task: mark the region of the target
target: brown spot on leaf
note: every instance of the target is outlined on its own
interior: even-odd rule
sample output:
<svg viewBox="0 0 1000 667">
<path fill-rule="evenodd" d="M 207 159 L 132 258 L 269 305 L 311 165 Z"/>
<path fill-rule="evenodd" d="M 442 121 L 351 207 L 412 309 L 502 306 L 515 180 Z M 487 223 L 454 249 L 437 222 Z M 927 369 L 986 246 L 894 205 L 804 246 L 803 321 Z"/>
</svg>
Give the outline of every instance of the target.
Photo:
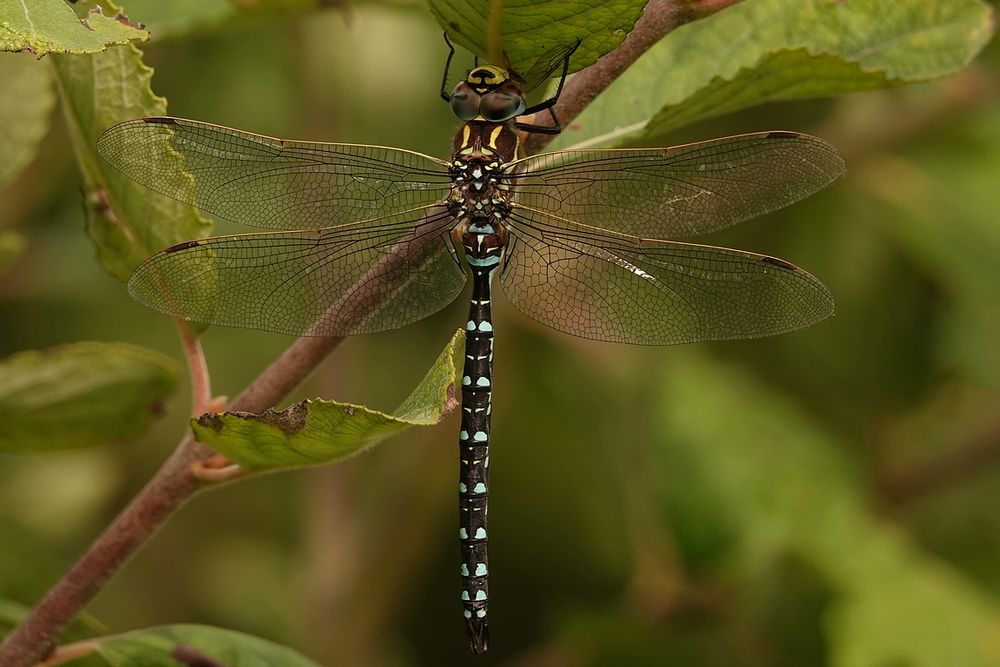
<svg viewBox="0 0 1000 667">
<path fill-rule="evenodd" d="M 197 423 L 202 427 L 220 433 L 223 427 L 222 415 L 225 413 L 206 413 L 197 418 Z"/>
<path fill-rule="evenodd" d="M 275 426 L 287 437 L 291 437 L 297 434 L 305 425 L 308 409 L 305 400 L 291 405 L 284 410 L 278 411 L 269 408 L 259 415 L 248 413 L 239 414 L 242 417 Z"/>
<path fill-rule="evenodd" d="M 125 14 L 119 13 L 113 18 L 124 25 L 138 30 L 145 30 L 145 25 L 141 23 L 135 23 L 130 20 Z"/>
<path fill-rule="evenodd" d="M 248 412 L 237 411 L 213 414 L 204 414 L 197 419 L 199 426 L 221 433 L 225 424 L 223 419 L 224 415 L 231 415 L 243 420 L 256 422 L 276 427 L 287 437 L 291 437 L 295 435 L 304 427 L 308 410 L 307 401 L 301 401 L 290 406 L 281 412 L 270 408 L 259 414 Z"/>
</svg>

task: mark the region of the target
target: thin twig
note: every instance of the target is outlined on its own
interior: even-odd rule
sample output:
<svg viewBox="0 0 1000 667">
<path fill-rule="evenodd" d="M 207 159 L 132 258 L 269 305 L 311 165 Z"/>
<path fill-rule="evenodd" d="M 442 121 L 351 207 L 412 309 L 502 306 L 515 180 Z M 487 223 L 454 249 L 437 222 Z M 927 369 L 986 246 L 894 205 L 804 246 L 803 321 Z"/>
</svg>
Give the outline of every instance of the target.
<svg viewBox="0 0 1000 667">
<path fill-rule="evenodd" d="M 182 343 L 189 371 L 192 399 L 192 415 L 196 417 L 207 412 L 212 401 L 211 382 L 206 360 L 200 341 L 187 322 L 175 320 Z"/>
<path fill-rule="evenodd" d="M 88 639 L 62 646 L 52 654 L 50 658 L 38 664 L 37 667 L 52 667 L 76 660 L 82 657 L 90 655 L 96 652 L 100 645 L 100 640 L 92 639 Z"/>
<path fill-rule="evenodd" d="M 684 24 L 701 19 L 736 4 L 743 0 L 650 0 L 634 29 L 617 48 L 601 57 L 598 61 L 571 77 L 566 83 L 554 111 L 565 127 L 574 119 L 602 92 L 644 53 L 665 35 Z M 544 148 L 555 136 L 537 133 L 528 135 L 523 144 L 526 154 L 535 154 Z"/>
</svg>

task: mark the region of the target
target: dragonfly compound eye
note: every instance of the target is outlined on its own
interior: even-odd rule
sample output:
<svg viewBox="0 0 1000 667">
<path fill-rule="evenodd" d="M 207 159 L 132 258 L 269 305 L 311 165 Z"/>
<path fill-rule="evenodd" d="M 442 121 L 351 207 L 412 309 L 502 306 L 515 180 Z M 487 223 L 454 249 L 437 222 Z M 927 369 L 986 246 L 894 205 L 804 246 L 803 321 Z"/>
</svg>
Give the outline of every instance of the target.
<svg viewBox="0 0 1000 667">
<path fill-rule="evenodd" d="M 483 117 L 487 120 L 493 122 L 502 122 L 520 115 L 527 108 L 523 96 L 499 91 L 495 91 L 483 97 L 480 110 Z"/>
<path fill-rule="evenodd" d="M 465 121 L 469 121 L 479 115 L 480 109 L 481 97 L 470 88 L 466 83 L 462 82 L 457 85 L 450 98 L 449 103 L 454 113 L 461 119 Z"/>
</svg>

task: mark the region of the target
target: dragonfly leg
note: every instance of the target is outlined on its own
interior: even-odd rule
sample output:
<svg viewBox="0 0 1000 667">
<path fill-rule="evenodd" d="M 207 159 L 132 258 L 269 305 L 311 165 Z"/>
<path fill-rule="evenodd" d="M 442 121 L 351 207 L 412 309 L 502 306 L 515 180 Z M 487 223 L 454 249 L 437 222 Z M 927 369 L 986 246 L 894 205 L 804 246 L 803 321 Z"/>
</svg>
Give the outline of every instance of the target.
<svg viewBox="0 0 1000 667">
<path fill-rule="evenodd" d="M 456 50 L 448 38 L 446 31 L 443 35 L 445 41 L 449 48 L 449 53 L 447 57 L 442 78 L 440 93 L 441 98 L 446 102 L 450 102 L 451 98 L 450 94 L 447 91 L 448 76 L 451 62 Z"/>
<path fill-rule="evenodd" d="M 539 125 L 532 123 L 515 122 L 515 127 L 519 130 L 531 133 L 548 134 L 558 134 L 562 131 L 562 127 L 555 113 L 554 108 L 549 107 L 548 110 L 553 122 L 552 125 Z"/>
<path fill-rule="evenodd" d="M 534 114 L 547 109 L 551 109 L 558 101 L 568 74 L 568 69 L 571 56 L 579 46 L 582 41 L 578 39 L 576 43 L 573 47 L 566 55 L 563 62 L 563 70 L 556 91 L 552 97 L 526 109 L 522 115 Z"/>
</svg>

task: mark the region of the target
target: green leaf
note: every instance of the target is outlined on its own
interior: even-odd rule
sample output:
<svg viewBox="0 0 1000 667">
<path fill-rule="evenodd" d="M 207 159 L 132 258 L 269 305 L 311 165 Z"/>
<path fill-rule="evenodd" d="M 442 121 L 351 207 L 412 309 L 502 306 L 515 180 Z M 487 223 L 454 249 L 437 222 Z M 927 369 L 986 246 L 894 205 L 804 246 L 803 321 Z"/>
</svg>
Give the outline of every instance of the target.
<svg viewBox="0 0 1000 667">
<path fill-rule="evenodd" d="M 508 0 L 504 2 L 485 0 L 428 0 L 430 10 L 454 43 L 482 57 L 489 58 L 490 8 L 492 4 L 500 8 L 499 30 L 500 44 L 514 69 L 523 74 L 542 55 L 557 47 L 571 45 L 579 39 L 583 41 L 571 59 L 570 71 L 577 71 L 593 63 L 601 56 L 617 47 L 631 30 L 642 12 L 646 0 Z"/>
<path fill-rule="evenodd" d="M 268 470 L 330 463 L 355 454 L 390 436 L 412 427 L 433 425 L 457 405 L 456 392 L 463 362 L 464 332 L 458 331 L 418 386 L 392 415 L 356 405 L 322 400 L 308 400 L 297 403 L 282 411 L 269 410 L 260 415 L 245 413 L 227 413 L 203 416 L 191 422 L 196 439 L 210 446 L 247 469 Z"/>
<path fill-rule="evenodd" d="M 177 367 L 172 360 L 159 353 L 123 343 L 82 342 L 42 351 L 25 351 L 0 361 L 0 449 L 23 449 L 46 450 L 83 447 L 121 441 L 142 433 L 156 415 L 163 400 L 176 385 Z"/>
<path fill-rule="evenodd" d="M 77 160 L 83 175 L 86 193 L 87 232 L 96 250 L 98 260 L 103 268 L 119 280 L 125 281 L 136 266 L 156 251 L 177 243 L 206 235 L 212 226 L 190 206 L 156 194 L 124 177 L 97 156 L 95 146 L 97 139 L 104 130 L 119 122 L 138 117 L 165 114 L 167 102 L 153 93 L 150 86 L 152 70 L 142 63 L 140 51 L 131 44 L 91 56 L 53 58 L 54 70 Z M 177 168 L 182 171 L 183 161 L 177 156 Z"/>
<path fill-rule="evenodd" d="M 0 189 L 12 181 L 34 158 L 41 140 L 48 131 L 50 114 L 55 100 L 48 69 L 45 65 L 25 56 L 2 54 L 0 58 L 0 79 L 3 83 L 4 92 L 0 97 L 0 155 L 3 159 L 0 163 Z"/>
<path fill-rule="evenodd" d="M 23 237 L 15 232 L 5 231 L 0 231 L 0 269 L 4 268 L 15 260 L 21 253 L 25 245 L 25 241 Z"/>
<path fill-rule="evenodd" d="M 826 624 L 834 666 L 883 665 L 984 667 L 996 664 L 1000 640 L 1000 606 L 976 585 L 930 554 L 922 551 L 887 522 L 871 515 L 854 481 L 857 476 L 842 453 L 850 447 L 831 438 L 804 414 L 796 403 L 728 367 L 723 367 L 696 355 L 672 357 L 673 370 L 666 376 L 659 405 L 664 422 L 661 432 L 671 434 L 662 444 L 675 476 L 672 503 L 690 503 L 687 485 L 708 487 L 700 496 L 712 500 L 714 512 L 726 514 L 750 563 L 763 563 L 790 552 L 812 565 L 829 584 L 834 594 Z M 697 474 L 681 468 L 685 461 Z"/>
<path fill-rule="evenodd" d="M 208 660 L 227 667 L 317 667 L 319 666 L 293 650 L 260 638 L 229 630 L 208 626 L 188 624 L 177 624 L 150 628 L 98 640 L 96 651 L 113 667 L 177 667 L 181 664 L 210 664 Z M 205 661 L 196 663 L 197 657 L 201 657 Z M 174 655 L 186 658 L 182 661 L 174 657 Z"/>
<path fill-rule="evenodd" d="M 148 38 L 146 31 L 135 25 L 122 15 L 112 18 L 104 15 L 99 8 L 95 8 L 85 19 L 79 19 L 66 2 L 49 0 L 0 0 L 0 51 L 28 51 L 39 57 L 51 53 L 88 54 L 106 50 L 108 46 L 128 43 L 133 40 L 144 40 Z"/>
<path fill-rule="evenodd" d="M 213 28 L 238 16 L 240 12 L 248 9 L 243 1 L 238 5 L 228 0 L 173 0 L 166 2 L 159 0 L 127 0 L 127 7 L 130 17 L 144 25 L 152 40 L 156 40 L 185 35 L 195 31 Z"/>
<path fill-rule="evenodd" d="M 819 97 L 933 79 L 953 74 L 966 67 L 994 33 L 993 12 L 982 0 L 854 0 L 847 2 L 788 0 L 755 0 L 735 5 L 704 20 L 681 26 L 648 51 L 603 93 L 574 122 L 553 145 L 581 144 L 598 145 L 635 141 L 663 133 L 693 121 L 768 102 Z"/>
</svg>

